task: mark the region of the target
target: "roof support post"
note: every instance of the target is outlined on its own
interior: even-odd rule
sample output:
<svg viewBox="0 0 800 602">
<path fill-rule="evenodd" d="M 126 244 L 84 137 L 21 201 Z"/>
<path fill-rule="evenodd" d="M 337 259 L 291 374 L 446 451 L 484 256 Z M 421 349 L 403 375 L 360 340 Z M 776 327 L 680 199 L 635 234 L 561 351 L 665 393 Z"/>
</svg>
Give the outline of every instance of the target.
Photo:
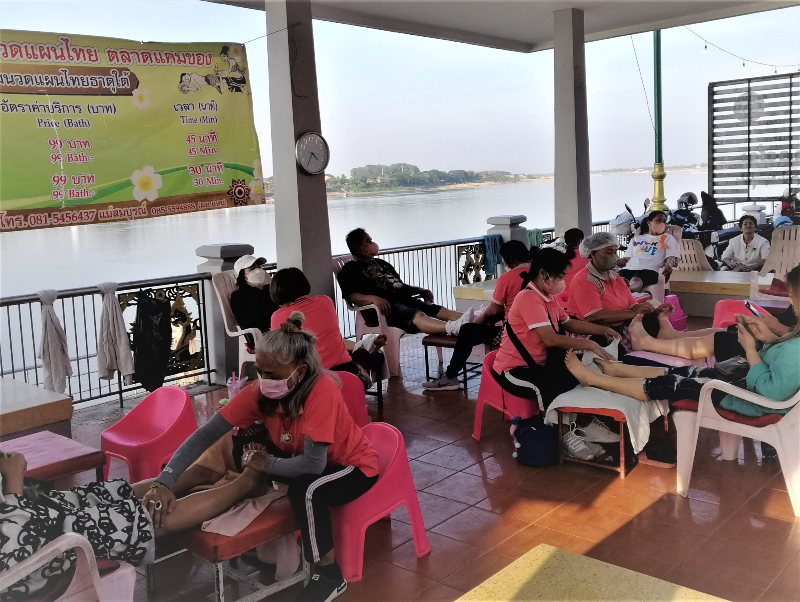
<svg viewBox="0 0 800 602">
<path fill-rule="evenodd" d="M 589 148 L 584 42 L 584 15 L 581 9 L 564 9 L 554 12 L 554 83 L 555 105 L 555 167 L 554 171 L 555 205 L 555 233 L 561 236 L 568 228 L 579 227 L 588 236 L 592 230 Z"/>
<path fill-rule="evenodd" d="M 296 164 L 295 147 L 297 139 L 306 132 L 321 132 L 311 8 L 310 0 L 265 0 L 268 37 L 269 99 L 270 105 L 277 262 L 279 268 L 294 267 L 302 269 L 311 284 L 312 293 L 333 296 L 333 289 L 330 233 L 324 174 L 308 175 Z"/>
</svg>

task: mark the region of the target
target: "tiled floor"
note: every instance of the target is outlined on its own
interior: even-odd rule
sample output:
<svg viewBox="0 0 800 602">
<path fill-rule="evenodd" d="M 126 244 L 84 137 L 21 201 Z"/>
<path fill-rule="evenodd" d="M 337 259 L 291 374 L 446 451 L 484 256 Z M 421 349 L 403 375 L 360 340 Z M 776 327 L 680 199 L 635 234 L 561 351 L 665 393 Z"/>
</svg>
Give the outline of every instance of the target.
<svg viewBox="0 0 800 602">
<path fill-rule="evenodd" d="M 455 599 L 542 542 L 731 600 L 800 600 L 800 520 L 794 517 L 778 463 L 760 462 L 760 446 L 749 439 L 744 442 L 737 461 L 720 462 L 716 433 L 702 431 L 689 496 L 685 499 L 675 493 L 675 471 L 639 465 L 623 480 L 612 472 L 574 464 L 538 469 L 521 466 L 511 458 L 513 447 L 507 426 L 493 409 L 486 409 L 481 443 L 471 440 L 478 380 L 472 380 L 468 396 L 461 391 L 428 394 L 423 391 L 424 368 L 417 336 L 403 339 L 403 378 L 390 381 L 382 419 L 403 431 L 432 553 L 417 560 L 405 509 L 396 510 L 389 521 L 380 521 L 367 530 L 363 581 L 350 584 L 342 602 L 384 600 L 446 601 Z M 210 566 L 185 554 L 157 566 L 158 591 L 148 598 L 142 574 L 137 584 L 136 600 L 200 600 L 214 591 Z M 75 414 L 74 437 L 85 443 L 98 446 L 100 433 L 121 416 L 111 404 Z M 194 396 L 198 422 L 205 422 L 225 392 L 219 389 Z M 242 559 L 237 565 L 265 583 L 270 581 L 274 568 Z M 227 586 L 227 600 L 251 592 L 248 587 Z M 297 599 L 297 586 L 274 597 L 281 600 Z M 114 463 L 111 476 L 127 476 L 123 465 Z M 370 405 L 373 419 L 378 419 L 376 408 Z"/>
</svg>

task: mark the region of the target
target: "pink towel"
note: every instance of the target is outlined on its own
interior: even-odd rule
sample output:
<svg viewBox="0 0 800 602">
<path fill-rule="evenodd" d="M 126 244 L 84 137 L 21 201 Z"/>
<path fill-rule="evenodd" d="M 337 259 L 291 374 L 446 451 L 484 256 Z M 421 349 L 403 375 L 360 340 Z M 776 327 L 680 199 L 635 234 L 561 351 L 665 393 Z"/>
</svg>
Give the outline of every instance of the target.
<svg viewBox="0 0 800 602">
<path fill-rule="evenodd" d="M 276 491 L 272 491 L 258 498 L 251 498 L 238 503 L 221 515 L 203 523 L 201 529 L 207 532 L 217 533 L 226 536 L 232 537 L 238 534 L 257 518 L 272 502 L 285 496 L 286 492 Z"/>
</svg>

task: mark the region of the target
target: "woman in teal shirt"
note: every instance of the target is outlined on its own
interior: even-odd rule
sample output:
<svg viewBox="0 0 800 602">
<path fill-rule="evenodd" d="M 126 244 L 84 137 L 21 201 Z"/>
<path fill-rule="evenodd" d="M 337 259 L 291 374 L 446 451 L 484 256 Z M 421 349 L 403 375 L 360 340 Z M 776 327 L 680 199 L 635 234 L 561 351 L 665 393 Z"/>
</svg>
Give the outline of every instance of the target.
<svg viewBox="0 0 800 602">
<path fill-rule="evenodd" d="M 719 377 L 714 369 L 691 366 L 664 368 L 630 366 L 594 359 L 602 368 L 603 374 L 595 373 L 582 364 L 572 353 L 568 353 L 566 360 L 567 367 L 583 386 L 591 386 L 629 396 L 642 401 L 665 400 L 671 403 L 686 399 L 698 400 L 703 385 L 709 380 Z M 745 321 L 755 336 L 751 335 L 742 325 L 738 325 L 738 339 L 746 354 L 746 359 L 750 366 L 746 378 L 747 389 L 775 401 L 789 400 L 800 388 L 800 323 L 796 324 L 787 334 L 779 337 L 769 330 L 763 321 L 753 317 L 744 316 Z M 755 417 L 767 414 L 785 414 L 792 408 L 778 409 L 766 408 L 715 389 L 712 393 L 712 402 L 716 406 L 748 416 Z M 800 266 L 796 266 L 786 275 L 791 301 L 796 313 L 800 306 Z M 759 352 L 757 341 L 761 341 L 765 345 Z"/>
</svg>

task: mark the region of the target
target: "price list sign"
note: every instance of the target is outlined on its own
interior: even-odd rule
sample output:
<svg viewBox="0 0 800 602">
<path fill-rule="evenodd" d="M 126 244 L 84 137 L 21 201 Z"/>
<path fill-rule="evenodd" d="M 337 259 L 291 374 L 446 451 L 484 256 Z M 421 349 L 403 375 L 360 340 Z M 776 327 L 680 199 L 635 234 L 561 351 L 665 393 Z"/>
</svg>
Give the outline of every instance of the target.
<svg viewBox="0 0 800 602">
<path fill-rule="evenodd" d="M 53 33 L 0 30 L 0 231 L 108 222 L 263 203 L 265 198 L 245 49 L 238 43 L 165 44 Z"/>
</svg>

